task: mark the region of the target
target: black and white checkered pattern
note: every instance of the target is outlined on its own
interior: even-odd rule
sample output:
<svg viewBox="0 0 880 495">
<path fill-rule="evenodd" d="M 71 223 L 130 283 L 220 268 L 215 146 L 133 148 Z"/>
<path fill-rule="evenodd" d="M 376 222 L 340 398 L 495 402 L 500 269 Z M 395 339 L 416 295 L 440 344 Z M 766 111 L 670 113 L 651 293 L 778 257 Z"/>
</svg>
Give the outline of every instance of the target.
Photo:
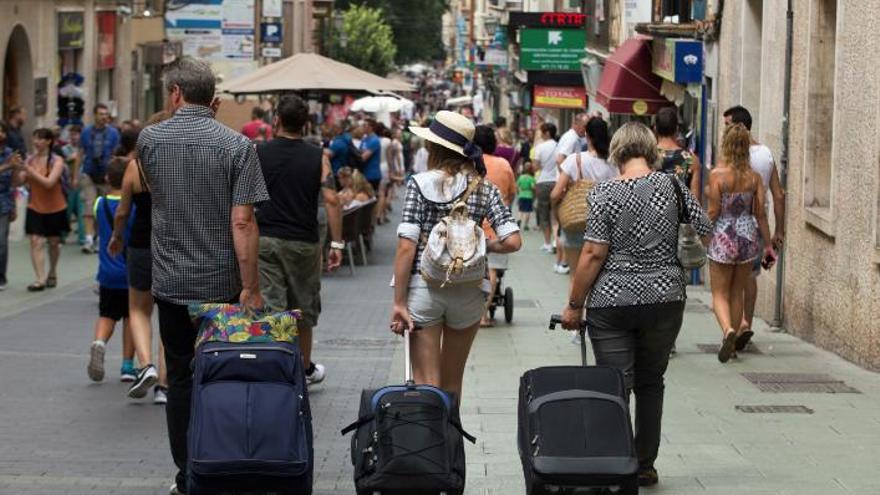
<svg viewBox="0 0 880 495">
<path fill-rule="evenodd" d="M 415 180 L 411 177 L 407 184 L 407 188 L 402 215 L 402 222 L 398 230 L 400 236 L 417 242 L 418 246 L 411 273 L 416 274 L 420 273 L 419 269 L 421 256 L 425 245 L 420 239 L 426 239 L 434 227 L 441 219 L 449 214 L 453 205 L 460 199 L 461 195 L 447 203 L 437 203 L 424 198 Z M 510 210 L 504 204 L 496 186 L 484 179 L 480 186 L 476 188 L 467 201 L 469 216 L 480 226 L 484 219 L 488 220 L 499 239 L 503 239 L 520 230 L 513 220 Z"/>
<path fill-rule="evenodd" d="M 588 198 L 590 208 L 584 237 L 586 241 L 610 244 L 608 257 L 594 284 L 588 300 L 588 307 L 595 308 L 663 303 L 684 300 L 686 282 L 684 272 L 677 258 L 678 228 L 678 206 L 676 192 L 669 175 L 661 173 L 653 173 L 645 177 L 626 180 L 616 180 L 601 182 L 594 187 Z M 711 230 L 711 224 L 705 212 L 684 184 L 682 188 L 688 212 L 686 217 L 700 235 L 707 235 Z"/>
<path fill-rule="evenodd" d="M 216 121 L 209 108 L 189 104 L 178 110 L 172 118 L 143 130 L 138 140 L 138 154 L 151 186 L 152 196 L 152 226 L 153 292 L 156 297 L 175 304 L 229 300 L 241 292 L 241 280 L 231 232 L 231 210 L 234 205 L 246 205 L 266 201 L 269 197 L 256 153 L 248 139 Z"/>
</svg>

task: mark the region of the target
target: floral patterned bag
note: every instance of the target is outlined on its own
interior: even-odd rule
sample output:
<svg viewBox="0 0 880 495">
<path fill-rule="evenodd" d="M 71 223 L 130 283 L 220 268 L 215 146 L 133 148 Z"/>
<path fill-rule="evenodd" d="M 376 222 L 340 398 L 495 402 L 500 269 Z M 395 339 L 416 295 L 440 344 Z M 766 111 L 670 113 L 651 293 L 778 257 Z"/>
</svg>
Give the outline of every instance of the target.
<svg viewBox="0 0 880 495">
<path fill-rule="evenodd" d="M 209 342 L 259 343 L 274 342 L 282 342 L 295 343 L 298 335 L 297 322 L 301 317 L 300 310 L 285 311 L 274 313 L 255 313 L 236 304 L 210 304 L 193 304 L 188 307 L 190 316 L 198 330 L 196 342 L 196 348 Z"/>
</svg>

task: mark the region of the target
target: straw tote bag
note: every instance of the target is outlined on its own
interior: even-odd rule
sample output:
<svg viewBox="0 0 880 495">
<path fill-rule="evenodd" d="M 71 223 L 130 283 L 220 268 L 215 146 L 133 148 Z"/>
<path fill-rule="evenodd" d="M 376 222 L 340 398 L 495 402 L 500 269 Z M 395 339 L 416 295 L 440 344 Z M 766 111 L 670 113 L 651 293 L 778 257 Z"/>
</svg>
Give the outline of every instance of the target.
<svg viewBox="0 0 880 495">
<path fill-rule="evenodd" d="M 576 153 L 576 162 L 578 175 L 576 181 L 570 185 L 558 207 L 558 218 L 563 229 L 569 231 L 582 231 L 585 229 L 588 205 L 587 198 L 589 191 L 594 187 L 594 181 L 583 179 L 582 172 L 581 152 Z"/>
</svg>

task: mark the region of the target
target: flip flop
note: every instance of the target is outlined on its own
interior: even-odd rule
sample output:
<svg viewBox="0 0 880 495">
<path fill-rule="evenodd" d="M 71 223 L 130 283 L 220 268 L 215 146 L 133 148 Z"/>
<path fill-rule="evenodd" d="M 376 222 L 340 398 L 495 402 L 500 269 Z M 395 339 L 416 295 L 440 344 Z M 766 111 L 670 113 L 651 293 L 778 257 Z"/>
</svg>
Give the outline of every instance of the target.
<svg viewBox="0 0 880 495">
<path fill-rule="evenodd" d="M 491 328 L 495 326 L 495 322 L 491 320 L 487 322 L 481 321 L 480 324 L 480 328 Z"/>
<path fill-rule="evenodd" d="M 27 286 L 27 291 L 32 292 L 36 292 L 43 291 L 46 287 L 43 283 L 39 282 L 35 282 Z"/>
<path fill-rule="evenodd" d="M 48 276 L 50 277 L 47 277 L 46 285 L 45 283 L 46 288 L 55 288 L 57 285 L 57 277 L 55 276 Z"/>
<path fill-rule="evenodd" d="M 735 331 L 731 329 L 725 336 L 722 342 L 722 344 L 717 356 L 719 361 L 722 363 L 728 362 L 731 357 L 735 352 L 736 335 Z"/>
<path fill-rule="evenodd" d="M 744 350 L 750 341 L 754 334 L 754 332 L 750 330 L 745 330 L 736 338 L 735 347 L 736 351 L 740 351 Z"/>
</svg>

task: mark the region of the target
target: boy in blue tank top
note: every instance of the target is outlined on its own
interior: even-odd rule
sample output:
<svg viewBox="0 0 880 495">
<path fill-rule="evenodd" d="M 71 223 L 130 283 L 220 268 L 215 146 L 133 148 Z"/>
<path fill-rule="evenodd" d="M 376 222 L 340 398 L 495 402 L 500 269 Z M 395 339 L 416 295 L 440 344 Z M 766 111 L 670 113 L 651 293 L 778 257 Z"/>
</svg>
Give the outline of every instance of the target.
<svg viewBox="0 0 880 495">
<path fill-rule="evenodd" d="M 113 218 L 121 197 L 121 189 L 127 161 L 124 157 L 115 157 L 108 166 L 106 179 L 111 189 L 107 195 L 98 197 L 94 205 L 94 216 L 97 228 L 99 243 L 99 263 L 96 278 L 99 285 L 99 316 L 95 324 L 95 338 L 90 347 L 90 357 L 87 369 L 89 378 L 94 381 L 101 381 L 104 377 L 104 359 L 107 343 L 112 336 L 117 322 L 123 320 L 124 332 L 130 333 L 128 315 L 128 285 L 125 253 L 115 258 L 108 253 L 108 245 L 113 229 Z M 123 341 L 123 362 L 121 374 L 121 381 L 133 381 L 136 374 L 133 362 L 134 354 L 134 346 L 129 334 Z M 129 238 L 130 222 L 124 238 Z"/>
</svg>

